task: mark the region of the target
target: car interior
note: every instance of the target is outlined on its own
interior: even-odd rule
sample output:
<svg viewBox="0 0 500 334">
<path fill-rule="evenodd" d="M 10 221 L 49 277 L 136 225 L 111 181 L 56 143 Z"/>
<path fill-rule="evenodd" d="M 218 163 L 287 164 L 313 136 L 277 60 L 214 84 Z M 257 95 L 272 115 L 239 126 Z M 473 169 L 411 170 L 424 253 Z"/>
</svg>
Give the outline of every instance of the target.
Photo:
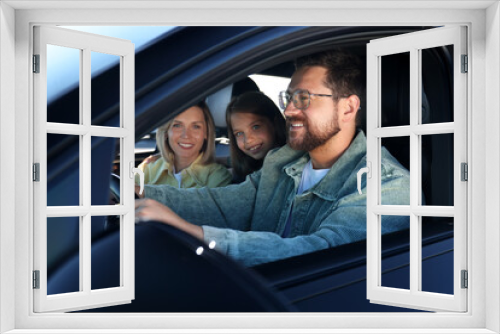
<svg viewBox="0 0 500 334">
<path fill-rule="evenodd" d="M 202 257 L 195 251 L 204 246 L 199 240 L 166 225 L 149 222 L 136 225 L 136 284 L 136 297 L 133 303 L 89 310 L 88 312 L 407 312 L 407 309 L 371 304 L 366 298 L 366 240 L 253 267 L 247 268 L 205 246 Z M 225 120 L 225 108 L 232 98 L 246 91 L 261 90 L 249 76 L 255 73 L 290 78 L 294 70 L 293 59 L 304 54 L 341 46 L 365 58 L 366 43 L 374 34 L 355 30 L 339 30 L 338 35 L 346 38 L 299 48 L 279 56 L 257 61 L 253 67 L 243 68 L 211 92 L 204 94 L 196 80 L 188 90 L 179 90 L 180 97 L 171 97 L 170 78 L 184 69 L 191 76 L 197 69 L 189 69 L 199 58 L 181 62 L 181 55 L 174 55 L 180 65 L 159 75 L 146 67 L 156 60 L 158 51 L 167 43 L 177 42 L 191 32 L 180 29 L 167 34 L 136 56 L 136 73 L 141 73 L 136 83 L 136 165 L 149 155 L 156 153 L 155 129 L 202 96 L 210 107 L 217 128 L 216 151 L 218 159 L 230 155 Z M 446 47 L 425 50 L 425 67 L 422 80 L 422 119 L 428 123 L 453 122 L 453 78 L 452 49 Z M 48 240 L 59 240 L 48 248 L 48 294 L 54 294 L 78 291 L 78 222 L 76 216 L 73 223 L 53 217 L 48 225 Z M 422 168 L 422 186 L 426 205 L 453 205 L 453 175 L 449 173 L 453 160 L 453 135 L 436 135 L 423 137 Z M 119 286 L 119 217 L 92 217 L 92 290 Z M 409 56 L 404 53 L 384 58 L 382 65 L 382 126 L 395 126 L 409 124 Z M 78 182 L 78 151 L 73 149 L 79 138 L 68 138 L 57 135 L 48 135 L 48 204 L 75 203 L 79 192 L 61 192 L 62 188 Z M 424 272 L 430 276 L 453 271 L 453 222 L 451 218 L 425 217 L 423 223 Z M 92 202 L 108 204 L 111 196 L 119 203 L 119 183 L 110 181 L 111 174 L 120 175 L 119 144 L 114 140 L 99 138 L 92 142 L 92 155 L 101 167 L 92 183 Z M 405 288 L 409 285 L 409 230 L 383 235 L 384 285 Z M 383 139 L 382 144 L 409 170 L 409 138 L 396 138 Z M 115 105 L 116 96 L 109 94 L 99 102 L 98 124 L 110 124 L 116 121 L 118 111 Z M 71 91 L 49 105 L 49 114 L 58 115 L 52 121 L 72 123 L 62 111 L 77 97 L 78 91 Z M 425 279 L 426 291 L 453 293 L 452 274 L 448 280 Z M 93 85 L 105 87 L 118 70 L 114 67 L 92 79 Z M 406 31 L 383 31 L 382 36 Z M 194 55 L 202 46 L 190 46 Z M 165 105 L 176 106 L 165 110 Z"/>
</svg>

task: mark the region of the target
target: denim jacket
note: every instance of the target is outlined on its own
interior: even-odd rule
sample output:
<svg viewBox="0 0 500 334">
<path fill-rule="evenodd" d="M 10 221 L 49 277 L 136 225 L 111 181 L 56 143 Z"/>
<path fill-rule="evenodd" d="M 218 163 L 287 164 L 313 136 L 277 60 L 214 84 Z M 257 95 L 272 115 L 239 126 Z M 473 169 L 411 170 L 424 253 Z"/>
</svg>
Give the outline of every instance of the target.
<svg viewBox="0 0 500 334">
<path fill-rule="evenodd" d="M 366 188 L 360 196 L 357 190 L 357 171 L 366 166 L 366 139 L 363 132 L 359 132 L 349 147 L 331 168 L 324 178 L 312 188 L 300 195 L 296 195 L 303 169 L 310 158 L 308 153 L 293 150 L 287 145 L 268 154 L 261 170 L 249 175 L 243 183 L 219 188 L 180 189 L 164 186 L 146 186 L 145 191 L 146 197 L 153 198 L 166 205 L 186 220 L 203 228 L 205 242 L 215 241 L 217 250 L 248 266 L 277 260 L 361 240 L 366 238 Z M 381 188 L 383 204 L 409 205 L 409 173 L 386 149 L 382 147 L 381 166 Z M 385 216 L 382 222 L 382 233 L 408 228 L 409 217 Z M 287 238 L 282 237 L 292 204 L 292 226 Z M 361 186 L 366 187 L 366 181 Z"/>
</svg>

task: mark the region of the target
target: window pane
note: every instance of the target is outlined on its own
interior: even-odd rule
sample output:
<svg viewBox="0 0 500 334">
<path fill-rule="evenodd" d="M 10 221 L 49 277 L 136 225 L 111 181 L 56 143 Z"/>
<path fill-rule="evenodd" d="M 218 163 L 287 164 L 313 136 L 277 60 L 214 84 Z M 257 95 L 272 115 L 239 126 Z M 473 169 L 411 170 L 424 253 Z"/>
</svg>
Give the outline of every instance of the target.
<svg viewBox="0 0 500 334">
<path fill-rule="evenodd" d="M 47 278 L 48 282 L 47 291 L 48 295 L 80 291 L 79 279 L 80 233 L 80 217 L 58 217 L 56 218 L 47 218 Z M 72 261 L 75 265 L 66 265 Z"/>
<path fill-rule="evenodd" d="M 453 282 L 454 262 L 454 245 L 453 218 L 449 217 L 422 217 L 422 291 L 449 294 L 454 294 Z"/>
<path fill-rule="evenodd" d="M 54 134 L 47 134 L 47 206 L 80 206 L 80 159 L 79 136 Z"/>
<path fill-rule="evenodd" d="M 91 91 L 92 100 L 91 101 L 91 125 L 113 126 L 116 127 L 120 126 L 120 57 L 118 56 L 95 52 L 91 52 L 91 74 L 92 78 Z"/>
<path fill-rule="evenodd" d="M 421 119 L 422 124 L 449 122 L 454 122 L 454 99 L 453 52 L 453 45 L 439 47 L 426 49 L 421 50 L 422 82 L 422 112 Z"/>
<path fill-rule="evenodd" d="M 381 243 L 382 249 L 382 277 L 381 286 L 388 287 L 403 289 L 410 289 L 410 255 L 409 251 L 410 247 L 409 216 L 382 216 L 382 239 Z M 397 232 L 393 232 L 397 228 L 402 228 Z"/>
<path fill-rule="evenodd" d="M 410 60 L 410 52 L 383 56 L 381 58 L 381 126 L 384 127 L 409 125 L 410 123 Z"/>
<path fill-rule="evenodd" d="M 115 158 L 120 149 L 120 139 L 115 138 L 99 137 L 94 136 L 91 140 L 92 153 L 91 154 L 91 205 L 114 205 L 119 200 L 120 194 L 120 182 L 110 183 L 111 175 Z"/>
<path fill-rule="evenodd" d="M 392 172 L 393 164 L 387 164 L 384 157 L 387 157 L 387 153 L 382 148 L 381 185 L 382 192 L 381 199 L 381 205 L 409 205 L 410 191 L 409 187 L 406 189 L 399 189 L 397 197 L 388 197 L 383 191 L 383 185 L 386 179 L 393 178 Z M 388 150 L 390 154 L 396 158 L 402 166 L 409 170 L 410 142 L 410 138 L 407 136 L 403 137 L 398 137 L 382 138 L 381 143 L 383 147 Z M 402 198 L 406 198 L 408 200 L 402 200 Z"/>
<path fill-rule="evenodd" d="M 80 60 L 81 50 L 53 45 L 47 45 L 47 121 L 51 122 L 75 124 L 80 124 Z"/>
<path fill-rule="evenodd" d="M 454 206 L 454 144 L 454 134 L 439 134 L 437 135 L 426 135 L 422 136 L 422 188 L 425 198 L 425 205 L 442 206 Z"/>
<path fill-rule="evenodd" d="M 91 271 L 92 275 L 91 286 L 91 290 L 116 287 L 120 287 L 120 217 L 91 216 L 92 234 L 91 259 Z M 108 226 L 112 223 L 112 227 Z"/>
</svg>

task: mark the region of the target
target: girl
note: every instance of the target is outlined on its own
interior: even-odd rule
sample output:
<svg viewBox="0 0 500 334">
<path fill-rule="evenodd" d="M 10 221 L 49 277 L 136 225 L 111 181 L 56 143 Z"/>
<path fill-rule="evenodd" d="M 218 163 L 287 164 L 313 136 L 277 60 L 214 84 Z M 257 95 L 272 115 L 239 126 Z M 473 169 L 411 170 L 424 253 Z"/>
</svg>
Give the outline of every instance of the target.
<svg viewBox="0 0 500 334">
<path fill-rule="evenodd" d="M 230 148 L 231 162 L 237 181 L 243 180 L 249 174 L 261 168 L 265 156 L 271 149 L 282 146 L 286 143 L 286 130 L 285 119 L 277 107 L 271 99 L 261 92 L 247 92 L 232 100 L 228 106 L 226 112 L 226 120 L 228 128 L 228 135 L 230 142 Z"/>
<path fill-rule="evenodd" d="M 231 173 L 223 166 L 214 162 L 215 158 L 215 125 L 208 107 L 205 102 L 201 102 L 187 109 L 158 129 L 156 135 L 156 140 L 161 156 L 148 157 L 138 166 L 145 174 L 145 184 L 165 184 L 181 188 L 219 187 L 229 184 L 232 178 Z"/>
</svg>

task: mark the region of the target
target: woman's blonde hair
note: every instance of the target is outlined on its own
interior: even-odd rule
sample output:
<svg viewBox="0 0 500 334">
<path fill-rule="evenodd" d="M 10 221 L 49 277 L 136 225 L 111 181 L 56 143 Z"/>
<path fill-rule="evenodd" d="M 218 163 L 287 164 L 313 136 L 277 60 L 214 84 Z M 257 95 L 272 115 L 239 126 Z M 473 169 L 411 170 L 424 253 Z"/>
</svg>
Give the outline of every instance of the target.
<svg viewBox="0 0 500 334">
<path fill-rule="evenodd" d="M 199 163 L 202 165 L 206 165 L 215 162 L 215 125 L 209 109 L 206 103 L 203 101 L 191 107 L 199 107 L 203 113 L 207 131 L 206 138 L 201 149 L 200 153 L 203 152 L 202 157 Z M 174 153 L 168 142 L 168 131 L 170 127 L 175 119 L 175 117 L 157 129 L 156 140 L 158 148 L 163 158 L 167 163 L 172 164 L 174 163 Z"/>
</svg>

